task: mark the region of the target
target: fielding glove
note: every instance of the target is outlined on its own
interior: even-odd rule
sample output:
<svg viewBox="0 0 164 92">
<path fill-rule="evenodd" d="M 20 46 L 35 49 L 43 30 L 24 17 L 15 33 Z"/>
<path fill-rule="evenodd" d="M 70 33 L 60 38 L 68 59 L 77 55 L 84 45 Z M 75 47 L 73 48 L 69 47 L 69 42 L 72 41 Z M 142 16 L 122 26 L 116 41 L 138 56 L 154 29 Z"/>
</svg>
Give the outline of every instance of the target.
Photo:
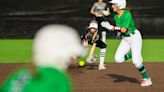
<svg viewBox="0 0 164 92">
<path fill-rule="evenodd" d="M 101 21 L 101 26 L 111 31 L 112 29 L 112 25 L 107 21 L 103 21 L 102 23 Z"/>
<path fill-rule="evenodd" d="M 97 62 L 98 56 L 96 55 L 89 55 L 87 59 L 86 58 L 86 62 L 90 63 L 94 63 Z"/>
</svg>

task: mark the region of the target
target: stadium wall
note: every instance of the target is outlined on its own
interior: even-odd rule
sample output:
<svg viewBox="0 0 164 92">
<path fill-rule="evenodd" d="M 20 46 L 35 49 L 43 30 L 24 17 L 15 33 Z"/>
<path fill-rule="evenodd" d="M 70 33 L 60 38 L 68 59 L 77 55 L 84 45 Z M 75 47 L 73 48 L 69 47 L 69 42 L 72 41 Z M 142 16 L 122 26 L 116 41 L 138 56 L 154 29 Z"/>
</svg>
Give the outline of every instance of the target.
<svg viewBox="0 0 164 92">
<path fill-rule="evenodd" d="M 94 17 L 89 14 L 89 11 L 92 5 L 96 0 L 0 0 L 0 38 L 32 38 L 38 29 L 44 25 L 55 23 L 60 24 L 64 24 L 69 25 L 73 27 L 78 30 L 79 34 L 83 34 L 88 23 Z M 164 33 L 163 29 L 164 21 L 164 10 L 163 12 L 164 7 L 163 5 L 164 1 L 162 0 L 128 0 L 128 4 L 136 20 L 137 28 L 142 31 L 143 37 L 156 38 L 164 38 Z M 113 24 L 114 24 L 113 19 L 113 14 L 111 14 L 108 18 L 109 21 Z M 116 34 L 111 33 L 108 33 L 108 37 L 112 37 Z M 105 0 L 106 3 L 109 0 Z M 112 7 L 109 5 L 108 3 L 109 7 Z"/>
</svg>

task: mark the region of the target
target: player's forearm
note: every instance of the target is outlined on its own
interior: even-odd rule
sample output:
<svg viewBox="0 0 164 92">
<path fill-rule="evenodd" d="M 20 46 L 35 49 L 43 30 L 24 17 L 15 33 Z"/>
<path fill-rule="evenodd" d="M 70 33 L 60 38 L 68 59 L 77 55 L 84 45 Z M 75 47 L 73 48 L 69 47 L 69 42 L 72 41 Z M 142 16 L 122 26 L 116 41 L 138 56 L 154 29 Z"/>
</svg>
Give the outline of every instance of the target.
<svg viewBox="0 0 164 92">
<path fill-rule="evenodd" d="M 95 15 L 94 8 L 92 7 L 90 11 L 91 14 Z"/>
<path fill-rule="evenodd" d="M 94 52 L 96 47 L 96 43 L 93 43 L 92 48 L 91 46 L 90 54 L 88 55 L 93 55 Z"/>
<path fill-rule="evenodd" d="M 93 35 L 92 39 L 92 43 L 93 43 L 95 39 L 98 32 L 97 30 Z"/>
<path fill-rule="evenodd" d="M 95 15 L 95 13 L 92 9 L 90 12 L 91 14 Z"/>
</svg>

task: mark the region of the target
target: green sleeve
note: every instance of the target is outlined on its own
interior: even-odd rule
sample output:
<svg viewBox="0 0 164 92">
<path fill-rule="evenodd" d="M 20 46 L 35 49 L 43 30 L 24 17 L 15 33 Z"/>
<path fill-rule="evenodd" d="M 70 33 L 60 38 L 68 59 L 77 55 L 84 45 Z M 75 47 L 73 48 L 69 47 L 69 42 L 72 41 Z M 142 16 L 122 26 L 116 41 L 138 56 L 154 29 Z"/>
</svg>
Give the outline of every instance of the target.
<svg viewBox="0 0 164 92">
<path fill-rule="evenodd" d="M 11 85 L 14 84 L 12 82 L 15 78 L 16 80 L 17 74 L 18 73 L 14 73 L 10 74 L 0 87 L 0 92 L 11 92 L 9 90 L 11 89 Z"/>
<path fill-rule="evenodd" d="M 0 92 L 4 92 L 2 90 L 2 85 L 0 83 Z"/>
<path fill-rule="evenodd" d="M 18 86 L 15 85 L 17 84 L 15 83 L 19 83 L 16 81 L 20 80 L 20 79 L 24 74 L 27 75 L 28 73 L 26 69 L 19 69 L 21 70 L 17 70 L 9 75 L 2 85 L 1 84 L 0 92 L 12 92 L 12 89 Z M 20 90 L 23 88 L 19 87 L 20 89 Z M 23 74 L 23 75 L 22 76 L 22 74 Z M 22 92 L 23 91 L 21 91 L 21 92 Z"/>
<path fill-rule="evenodd" d="M 122 26 L 122 27 L 127 28 L 129 28 L 129 26 L 132 20 L 132 16 L 130 12 L 128 13 L 124 16 L 125 21 L 124 19 Z"/>
</svg>

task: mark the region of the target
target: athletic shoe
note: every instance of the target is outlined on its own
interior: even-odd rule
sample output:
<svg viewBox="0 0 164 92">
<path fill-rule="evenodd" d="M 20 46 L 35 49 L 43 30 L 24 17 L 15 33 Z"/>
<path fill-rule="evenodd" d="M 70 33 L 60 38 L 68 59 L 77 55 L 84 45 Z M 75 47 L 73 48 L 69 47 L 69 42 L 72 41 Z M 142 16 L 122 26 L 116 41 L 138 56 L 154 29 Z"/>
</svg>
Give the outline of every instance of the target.
<svg viewBox="0 0 164 92">
<path fill-rule="evenodd" d="M 152 84 L 151 78 L 147 79 L 145 78 L 141 80 L 141 86 L 151 86 Z"/>
<path fill-rule="evenodd" d="M 99 70 L 103 70 L 107 68 L 103 65 L 99 65 L 98 71 Z"/>
</svg>

